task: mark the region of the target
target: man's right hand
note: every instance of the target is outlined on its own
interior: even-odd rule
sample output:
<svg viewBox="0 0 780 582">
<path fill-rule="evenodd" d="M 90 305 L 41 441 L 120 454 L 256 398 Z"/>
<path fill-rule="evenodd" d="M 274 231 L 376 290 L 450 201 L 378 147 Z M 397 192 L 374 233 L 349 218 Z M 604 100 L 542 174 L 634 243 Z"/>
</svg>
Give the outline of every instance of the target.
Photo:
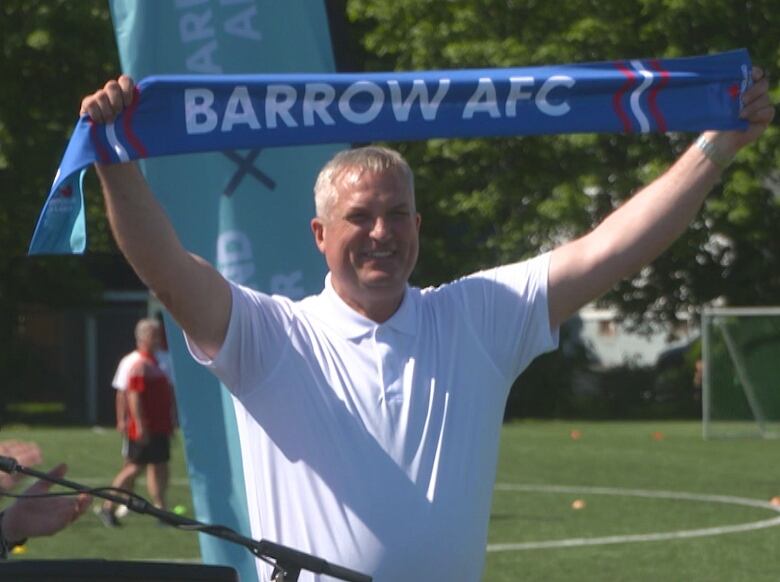
<svg viewBox="0 0 780 582">
<path fill-rule="evenodd" d="M 80 116 L 87 115 L 94 121 L 98 123 L 110 123 L 126 108 L 132 104 L 135 90 L 135 84 L 132 78 L 126 75 L 122 75 L 116 80 L 111 80 L 106 83 L 103 88 L 84 98 L 81 103 Z"/>
</svg>

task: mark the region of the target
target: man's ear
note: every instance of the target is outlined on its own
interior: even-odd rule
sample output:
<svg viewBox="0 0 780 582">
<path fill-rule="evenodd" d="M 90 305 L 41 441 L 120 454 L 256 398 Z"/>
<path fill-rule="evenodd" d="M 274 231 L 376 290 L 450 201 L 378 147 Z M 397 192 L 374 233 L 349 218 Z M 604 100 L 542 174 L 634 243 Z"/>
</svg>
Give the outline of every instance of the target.
<svg viewBox="0 0 780 582">
<path fill-rule="evenodd" d="M 320 252 L 324 254 L 325 250 L 325 226 L 321 218 L 316 217 L 311 220 L 310 224 L 311 228 L 314 238 L 315 243 Z"/>
</svg>

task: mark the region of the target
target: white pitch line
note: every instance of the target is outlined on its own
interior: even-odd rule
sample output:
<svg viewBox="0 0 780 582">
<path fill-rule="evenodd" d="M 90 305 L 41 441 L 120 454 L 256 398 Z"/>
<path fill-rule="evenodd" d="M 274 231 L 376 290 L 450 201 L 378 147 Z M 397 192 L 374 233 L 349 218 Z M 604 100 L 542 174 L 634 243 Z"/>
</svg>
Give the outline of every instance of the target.
<svg viewBox="0 0 780 582">
<path fill-rule="evenodd" d="M 587 538 L 578 538 L 521 543 L 488 544 L 487 551 L 492 552 L 575 547 L 694 538 L 758 530 L 780 525 L 780 516 L 769 519 L 735 525 L 677 531 Z M 685 492 L 661 491 L 599 487 L 581 487 L 550 485 L 526 485 L 497 483 L 495 489 L 502 491 L 517 491 L 551 493 L 582 493 L 598 495 L 610 495 L 670 499 L 739 505 L 770 510 L 780 514 L 780 508 L 764 501 L 733 496 L 698 494 Z"/>
</svg>

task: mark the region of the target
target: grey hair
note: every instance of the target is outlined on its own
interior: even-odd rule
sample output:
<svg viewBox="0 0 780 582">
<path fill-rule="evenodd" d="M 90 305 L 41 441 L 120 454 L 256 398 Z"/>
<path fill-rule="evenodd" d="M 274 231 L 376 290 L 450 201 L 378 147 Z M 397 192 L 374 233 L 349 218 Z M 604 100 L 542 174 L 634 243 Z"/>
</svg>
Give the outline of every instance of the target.
<svg viewBox="0 0 780 582">
<path fill-rule="evenodd" d="M 143 318 L 137 322 L 134 333 L 136 341 L 147 341 L 151 336 L 154 331 L 159 331 L 161 326 L 158 320 L 154 318 Z"/>
<path fill-rule="evenodd" d="M 337 183 L 348 173 L 353 173 L 358 177 L 364 172 L 376 173 L 395 172 L 407 183 L 414 203 L 414 179 L 412 171 L 408 163 L 399 152 L 388 148 L 377 146 L 369 146 L 360 148 L 345 150 L 338 153 L 322 168 L 315 183 L 314 190 L 316 213 L 319 218 L 327 218 L 338 196 Z"/>
</svg>

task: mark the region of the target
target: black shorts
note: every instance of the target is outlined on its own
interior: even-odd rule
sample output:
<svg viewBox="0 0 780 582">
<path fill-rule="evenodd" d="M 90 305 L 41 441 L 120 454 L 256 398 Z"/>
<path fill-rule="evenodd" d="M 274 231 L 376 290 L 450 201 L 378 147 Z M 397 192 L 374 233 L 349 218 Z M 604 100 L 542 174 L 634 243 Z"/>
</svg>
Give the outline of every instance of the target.
<svg viewBox="0 0 780 582">
<path fill-rule="evenodd" d="M 146 464 L 154 464 L 168 462 L 170 458 L 170 438 L 166 435 L 152 435 L 147 443 L 142 445 L 135 441 L 129 440 L 128 442 L 126 458 L 131 462 L 141 465 Z"/>
</svg>

